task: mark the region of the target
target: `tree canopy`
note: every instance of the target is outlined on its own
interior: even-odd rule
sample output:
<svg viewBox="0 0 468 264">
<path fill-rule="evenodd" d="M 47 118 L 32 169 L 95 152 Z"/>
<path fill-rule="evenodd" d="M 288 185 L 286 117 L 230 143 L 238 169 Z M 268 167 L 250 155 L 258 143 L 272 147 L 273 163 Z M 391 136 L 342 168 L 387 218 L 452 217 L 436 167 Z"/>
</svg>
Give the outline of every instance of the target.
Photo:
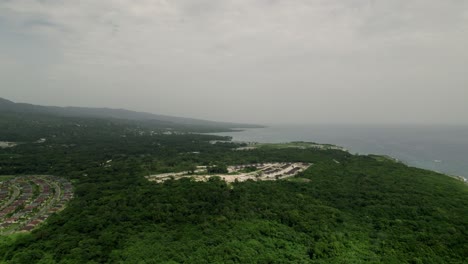
<svg viewBox="0 0 468 264">
<path fill-rule="evenodd" d="M 51 174 L 69 178 L 74 184 L 75 197 L 62 212 L 51 216 L 44 225 L 30 233 L 0 238 L 0 262 L 11 263 L 303 263 L 465 263 L 468 256 L 468 188 L 461 182 L 438 173 L 411 167 L 377 156 L 354 155 L 338 150 L 264 148 L 245 151 L 233 151 L 238 145 L 234 143 L 210 143 L 211 140 L 226 139 L 213 136 L 189 133 L 168 135 L 161 133 L 151 133 L 145 128 L 83 118 L 77 127 L 68 120 L 52 120 L 39 124 L 27 123 L 15 118 L 19 132 L 10 126 L 7 132 L 0 128 L 3 139 L 22 141 L 17 147 L 0 149 L 0 175 Z M 226 165 L 262 163 L 260 162 L 308 162 L 314 165 L 293 179 L 261 182 L 251 181 L 228 184 L 216 178 L 199 183 L 189 179 L 167 181 L 161 184 L 149 182 L 143 177 L 147 174 L 189 170 L 196 165 L 206 165 L 215 170 L 224 169 Z M 34 143 L 39 138 L 47 138 L 44 143 Z"/>
</svg>

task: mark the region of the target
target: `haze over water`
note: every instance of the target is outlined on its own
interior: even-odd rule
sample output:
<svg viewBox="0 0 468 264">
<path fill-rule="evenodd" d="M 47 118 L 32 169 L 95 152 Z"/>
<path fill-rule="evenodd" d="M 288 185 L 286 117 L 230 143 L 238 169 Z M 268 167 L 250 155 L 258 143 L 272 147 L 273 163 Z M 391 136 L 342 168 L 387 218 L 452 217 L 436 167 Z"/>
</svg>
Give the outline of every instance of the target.
<svg viewBox="0 0 468 264">
<path fill-rule="evenodd" d="M 265 128 L 249 129 L 240 132 L 218 133 L 216 135 L 232 136 L 234 141 L 252 141 L 265 143 L 269 142 L 274 143 L 296 141 L 311 141 L 321 143 L 328 143 L 346 147 L 351 153 L 368 154 L 379 154 L 392 156 L 409 165 L 453 175 L 463 176 L 468 179 L 468 127 L 464 126 L 406 125 L 399 126 L 395 125 L 274 125 Z"/>
</svg>

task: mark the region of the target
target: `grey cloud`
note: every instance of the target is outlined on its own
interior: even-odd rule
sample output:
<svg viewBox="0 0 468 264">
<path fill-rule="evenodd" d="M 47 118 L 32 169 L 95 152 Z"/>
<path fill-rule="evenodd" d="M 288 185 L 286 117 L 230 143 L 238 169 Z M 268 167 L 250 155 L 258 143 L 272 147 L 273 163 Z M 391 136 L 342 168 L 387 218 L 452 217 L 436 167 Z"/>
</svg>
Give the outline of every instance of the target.
<svg viewBox="0 0 468 264">
<path fill-rule="evenodd" d="M 468 75 L 466 71 L 468 36 L 468 1 L 417 0 L 405 1 L 338 0 L 292 1 L 269 0 L 131 1 L 122 0 L 44 1 L 15 0 L 0 2 L 0 69 L 5 69 L 0 79 L 0 95 L 15 100 L 47 104 L 121 107 L 159 113 L 232 121 L 261 122 L 397 122 L 433 122 L 468 123 L 468 118 L 463 113 L 468 112 Z M 39 70 L 27 65 L 42 65 Z"/>
</svg>

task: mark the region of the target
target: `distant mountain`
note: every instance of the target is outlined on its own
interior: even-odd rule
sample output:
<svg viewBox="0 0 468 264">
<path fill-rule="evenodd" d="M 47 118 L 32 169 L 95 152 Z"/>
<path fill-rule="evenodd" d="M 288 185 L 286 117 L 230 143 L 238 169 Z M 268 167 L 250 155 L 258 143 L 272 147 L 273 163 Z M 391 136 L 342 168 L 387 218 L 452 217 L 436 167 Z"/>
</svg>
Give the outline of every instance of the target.
<svg viewBox="0 0 468 264">
<path fill-rule="evenodd" d="M 140 112 L 123 109 L 101 108 L 72 107 L 43 106 L 24 103 L 16 103 L 0 97 L 0 113 L 9 112 L 9 113 L 36 114 L 43 114 L 68 117 L 81 117 L 104 118 L 108 118 L 133 121 L 141 122 L 156 125 L 169 127 L 173 126 L 178 127 L 182 126 L 187 127 L 195 126 L 196 127 L 206 127 L 216 129 L 251 128 L 263 127 L 258 125 L 237 123 L 210 121 L 206 120 L 171 116 L 154 114 L 145 112 Z"/>
</svg>

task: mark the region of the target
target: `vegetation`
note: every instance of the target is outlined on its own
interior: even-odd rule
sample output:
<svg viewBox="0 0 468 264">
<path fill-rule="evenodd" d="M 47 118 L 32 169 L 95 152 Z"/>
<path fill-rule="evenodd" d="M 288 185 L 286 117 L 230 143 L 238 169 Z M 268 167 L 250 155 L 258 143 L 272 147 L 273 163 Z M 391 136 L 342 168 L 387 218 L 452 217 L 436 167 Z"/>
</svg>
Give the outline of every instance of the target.
<svg viewBox="0 0 468 264">
<path fill-rule="evenodd" d="M 0 182 L 7 181 L 15 177 L 13 176 L 0 175 Z"/>
<path fill-rule="evenodd" d="M 248 166 L 243 169 L 239 171 L 241 172 L 248 173 L 257 171 L 259 169 L 255 166 Z"/>
<path fill-rule="evenodd" d="M 12 122 L 11 117 L 19 118 L 23 121 L 30 120 L 34 122 L 45 119 L 52 120 L 63 120 L 67 119 L 71 120 L 95 118 L 96 119 L 110 119 L 114 122 L 118 122 L 122 124 L 143 126 L 144 127 L 154 129 L 164 129 L 168 128 L 180 130 L 186 130 L 202 132 L 216 131 L 220 132 L 225 131 L 234 131 L 234 128 L 245 127 L 253 128 L 262 126 L 248 124 L 244 124 L 221 122 L 215 122 L 211 121 L 160 115 L 142 112 L 138 112 L 122 109 L 96 108 L 72 107 L 62 107 L 44 106 L 20 103 L 15 103 L 6 99 L 0 98 L 0 116 L 9 117 L 3 122 L 0 121 L 4 125 L 10 125 L 18 122 Z"/>
<path fill-rule="evenodd" d="M 223 164 L 216 164 L 218 165 L 208 166 L 207 169 L 207 173 L 210 174 L 224 174 L 228 173 L 227 165 Z"/>
<path fill-rule="evenodd" d="M 62 118 L 41 119 L 35 123 L 12 117 L 7 123 L 0 121 L 0 140 L 21 141 L 19 146 L 0 150 L 0 175 L 37 174 L 52 174 L 67 177 L 74 183 L 75 197 L 64 211 L 49 218 L 46 223 L 32 233 L 0 238 L 0 262 L 11 263 L 306 263 L 465 263 L 468 255 L 468 187 L 461 182 L 438 173 L 410 167 L 385 158 L 353 155 L 340 150 L 307 148 L 260 148 L 248 151 L 232 151 L 240 145 L 232 143 L 210 144 L 209 140 L 226 140 L 226 138 L 188 133 L 172 135 L 150 133 L 149 129 L 137 125 L 121 124 L 114 120 L 80 119 Z M 229 185 L 215 177 L 206 182 L 194 182 L 188 179 L 168 181 L 162 184 L 147 182 L 144 175 L 176 171 L 193 171 L 195 165 L 204 165 L 222 169 L 222 164 L 239 164 L 269 162 L 309 162 L 315 164 L 292 180 L 233 183 Z M 40 138 L 46 138 L 44 143 L 33 143 Z"/>
</svg>

